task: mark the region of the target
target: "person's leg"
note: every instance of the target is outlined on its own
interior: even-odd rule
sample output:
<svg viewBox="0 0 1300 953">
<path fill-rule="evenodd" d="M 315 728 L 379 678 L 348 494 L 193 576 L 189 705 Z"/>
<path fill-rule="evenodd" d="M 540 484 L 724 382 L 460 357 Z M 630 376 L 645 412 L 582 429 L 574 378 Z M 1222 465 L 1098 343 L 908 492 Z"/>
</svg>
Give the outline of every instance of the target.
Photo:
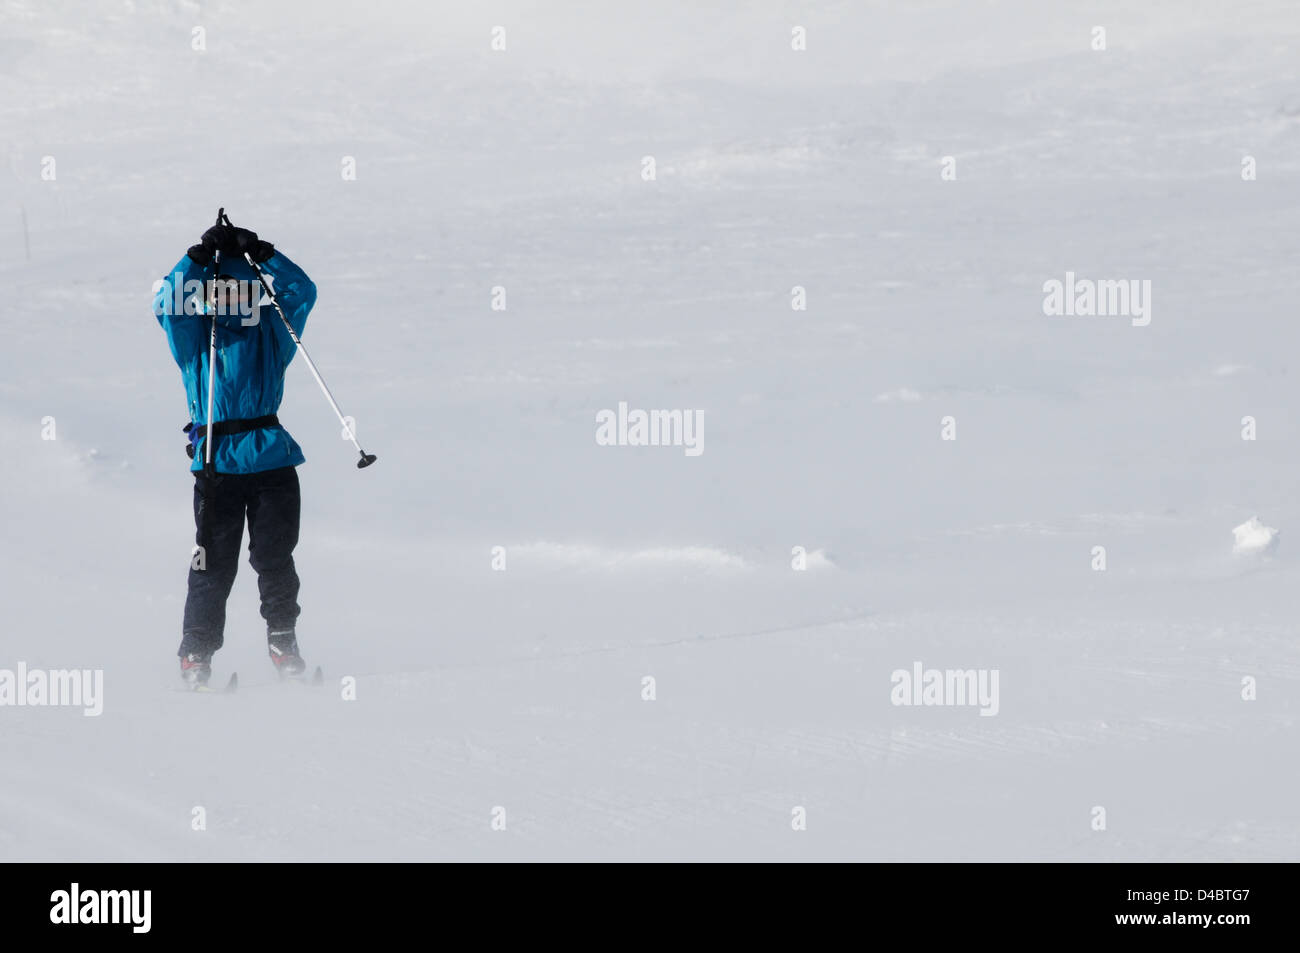
<svg viewBox="0 0 1300 953">
<path fill-rule="evenodd" d="M 236 576 L 242 540 L 245 506 L 240 475 L 222 475 L 216 485 L 202 476 L 195 477 L 194 510 L 196 525 L 196 543 L 202 550 L 192 558 L 183 621 L 183 637 L 177 655 L 193 653 L 210 655 L 223 645 L 227 600 Z"/>
<path fill-rule="evenodd" d="M 292 466 L 251 475 L 255 482 L 248 495 L 247 515 L 250 539 L 250 563 L 258 575 L 262 617 L 267 621 L 268 632 L 290 633 L 294 631 L 300 608 L 297 601 L 300 585 L 292 554 L 298 540 L 300 517 L 300 489 L 296 471 Z"/>
</svg>

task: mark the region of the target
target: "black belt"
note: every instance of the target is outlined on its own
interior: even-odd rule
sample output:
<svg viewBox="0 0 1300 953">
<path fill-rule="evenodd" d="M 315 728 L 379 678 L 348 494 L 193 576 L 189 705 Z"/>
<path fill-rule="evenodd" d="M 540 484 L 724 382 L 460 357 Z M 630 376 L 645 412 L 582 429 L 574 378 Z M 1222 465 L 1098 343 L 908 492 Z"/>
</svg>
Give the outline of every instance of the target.
<svg viewBox="0 0 1300 953">
<path fill-rule="evenodd" d="M 214 432 L 216 436 L 232 435 L 249 431 L 279 426 L 278 415 L 271 414 L 255 418 L 226 420 L 216 422 Z M 195 427 L 192 424 L 183 429 L 192 434 L 195 440 L 205 436 L 208 430 L 207 424 Z"/>
</svg>

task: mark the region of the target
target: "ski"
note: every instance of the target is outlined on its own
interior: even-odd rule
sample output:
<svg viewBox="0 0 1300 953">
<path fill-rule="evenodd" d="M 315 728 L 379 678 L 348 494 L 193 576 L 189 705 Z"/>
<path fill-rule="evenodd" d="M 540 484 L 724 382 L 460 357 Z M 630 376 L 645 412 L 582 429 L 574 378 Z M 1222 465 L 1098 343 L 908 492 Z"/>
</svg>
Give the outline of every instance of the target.
<svg viewBox="0 0 1300 953">
<path fill-rule="evenodd" d="M 229 695 L 238 693 L 240 688 L 238 673 L 232 673 L 223 687 L 215 687 L 210 684 L 183 687 L 176 690 L 189 694 L 222 694 Z M 318 689 L 324 687 L 324 677 L 322 668 L 318 665 L 311 673 L 296 677 L 279 676 L 276 683 L 284 685 L 294 684 L 304 688 L 308 687 Z M 255 683 L 249 687 L 253 689 L 269 687 L 266 683 Z"/>
<path fill-rule="evenodd" d="M 216 689 L 205 683 L 194 686 L 190 691 L 194 693 L 207 694 L 234 694 L 238 688 L 238 677 L 237 673 L 232 673 L 224 688 Z"/>
<path fill-rule="evenodd" d="M 281 676 L 280 681 L 286 684 L 295 684 L 317 688 L 323 687 L 324 681 L 322 667 L 317 666 L 309 677 L 305 673 L 300 676 Z"/>
</svg>

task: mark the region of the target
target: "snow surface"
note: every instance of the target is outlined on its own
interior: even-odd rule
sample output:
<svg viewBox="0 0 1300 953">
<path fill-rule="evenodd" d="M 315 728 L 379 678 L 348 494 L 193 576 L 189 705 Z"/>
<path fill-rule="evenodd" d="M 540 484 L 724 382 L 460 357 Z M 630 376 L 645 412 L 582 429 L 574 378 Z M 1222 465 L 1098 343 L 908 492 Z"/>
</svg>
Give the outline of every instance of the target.
<svg viewBox="0 0 1300 953">
<path fill-rule="evenodd" d="M 1300 562 L 1283 546 L 1269 563 L 1234 559 L 1223 534 L 1257 512 L 1283 527 L 1300 523 L 1300 426 L 1292 377 L 1300 215 L 1300 9 L 1292 1 L 735 4 L 93 2 L 0 0 L 0 430 L 7 452 L 0 478 L 0 667 L 103 668 L 105 711 L 0 707 L 0 859 L 1009 859 L 1070 860 L 1299 859 Z M 316 693 L 272 685 L 250 567 L 240 568 L 217 678 L 237 668 L 245 686 L 234 698 L 178 693 L 175 655 L 192 534 L 183 387 L 149 307 L 151 285 L 208 226 L 218 205 L 293 255 L 320 287 L 305 341 L 377 465 L 363 472 L 301 361 L 291 368 L 281 417 L 305 448 L 301 644 L 330 682 Z M 618 405 L 703 410 L 706 452 L 596 445 L 595 413 Z M 1044 316 L 1042 285 L 1065 275 L 1152 281 L 1152 320 Z M 891 705 L 891 672 L 925 668 L 998 670 L 1000 710 Z M 808 51 L 789 49 L 793 25 L 808 27 Z M 357 701 L 340 700 L 340 677 L 356 677 Z M 506 27 L 507 51 L 490 50 L 492 26 Z M 942 157 L 957 158 L 957 181 L 940 180 Z M 1107 51 L 1090 50 L 1093 26 L 1107 28 Z M 1258 181 L 1241 180 L 1242 157 L 1257 159 Z M 793 286 L 807 288 L 807 311 L 790 309 Z M 490 309 L 493 286 L 507 288 L 507 311 Z"/>
</svg>

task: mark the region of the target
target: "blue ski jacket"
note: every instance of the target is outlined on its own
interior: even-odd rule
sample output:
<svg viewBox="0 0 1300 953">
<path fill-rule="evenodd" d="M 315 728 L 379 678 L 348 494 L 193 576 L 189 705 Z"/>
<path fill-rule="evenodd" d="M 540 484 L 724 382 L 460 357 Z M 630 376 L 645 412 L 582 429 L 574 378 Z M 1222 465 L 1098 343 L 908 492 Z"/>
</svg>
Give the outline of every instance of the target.
<svg viewBox="0 0 1300 953">
<path fill-rule="evenodd" d="M 276 414 L 282 399 L 285 373 L 297 349 L 274 306 L 263 293 L 249 314 L 216 314 L 216 381 L 213 414 L 216 421 L 243 420 Z M 170 350 L 181 371 L 187 395 L 190 420 L 196 426 L 206 425 L 211 309 L 205 307 L 204 283 L 215 275 L 213 265 L 202 266 L 185 255 L 162 281 L 154 297 L 154 313 L 167 336 Z M 304 463 L 302 450 L 284 428 L 279 425 L 216 437 L 214 465 L 218 473 L 251 473 Z M 278 250 L 261 267 L 296 334 L 301 335 L 316 297 L 316 286 L 300 268 Z M 256 282 L 256 273 L 241 257 L 225 256 L 220 265 L 220 274 Z M 203 470 L 206 436 L 196 440 L 192 471 Z"/>
</svg>

